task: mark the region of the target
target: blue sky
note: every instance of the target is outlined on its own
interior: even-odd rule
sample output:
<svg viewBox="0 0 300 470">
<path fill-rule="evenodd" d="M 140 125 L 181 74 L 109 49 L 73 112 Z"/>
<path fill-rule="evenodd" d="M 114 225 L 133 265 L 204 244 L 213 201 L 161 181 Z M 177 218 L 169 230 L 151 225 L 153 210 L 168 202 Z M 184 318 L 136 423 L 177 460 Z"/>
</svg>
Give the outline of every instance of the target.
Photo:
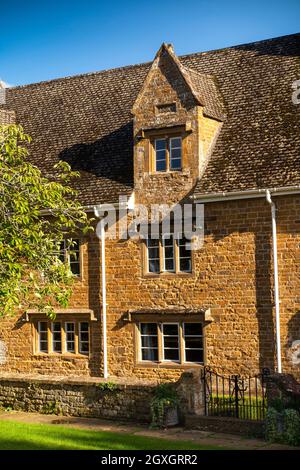
<svg viewBox="0 0 300 470">
<path fill-rule="evenodd" d="M 147 61 L 151 60 L 162 42 L 173 42 L 177 55 L 219 48 L 297 32 L 300 30 L 300 0 L 253 0 L 249 1 L 223 0 L 180 0 L 128 0 L 107 2 L 93 0 L 79 1 L 74 0 L 48 1 L 21 1 L 17 0 L 13 2 L 1 0 L 0 7 L 1 26 L 0 35 L 0 79 L 14 85 L 24 84 Z"/>
</svg>

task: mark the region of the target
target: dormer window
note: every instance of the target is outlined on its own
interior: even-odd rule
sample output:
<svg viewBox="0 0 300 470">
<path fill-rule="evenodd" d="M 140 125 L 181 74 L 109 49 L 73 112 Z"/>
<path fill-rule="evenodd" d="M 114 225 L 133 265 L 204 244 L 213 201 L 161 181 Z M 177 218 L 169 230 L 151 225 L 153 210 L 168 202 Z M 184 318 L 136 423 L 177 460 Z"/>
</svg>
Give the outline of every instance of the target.
<svg viewBox="0 0 300 470">
<path fill-rule="evenodd" d="M 155 153 L 154 157 L 155 157 L 154 167 L 156 172 L 179 171 L 182 167 L 182 138 L 178 136 L 174 137 L 166 138 L 159 138 L 155 139 L 154 144 Z"/>
</svg>

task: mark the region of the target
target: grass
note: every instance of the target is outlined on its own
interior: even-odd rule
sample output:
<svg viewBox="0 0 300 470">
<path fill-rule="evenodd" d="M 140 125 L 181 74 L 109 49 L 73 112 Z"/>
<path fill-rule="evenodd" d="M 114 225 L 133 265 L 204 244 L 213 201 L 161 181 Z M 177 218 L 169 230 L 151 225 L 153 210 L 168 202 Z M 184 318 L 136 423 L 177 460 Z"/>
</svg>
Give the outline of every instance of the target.
<svg viewBox="0 0 300 470">
<path fill-rule="evenodd" d="M 203 446 L 187 441 L 170 440 L 130 434 L 101 431 L 96 431 L 67 427 L 56 425 L 33 424 L 23 423 L 8 420 L 0 421 L 0 450 L 220 450 L 225 448 L 213 446 Z"/>
<path fill-rule="evenodd" d="M 266 400 L 263 402 L 262 398 L 252 399 L 245 397 L 242 401 L 240 398 L 238 406 L 239 417 L 243 419 L 256 420 L 262 420 L 264 419 L 267 406 Z M 235 417 L 235 402 L 234 397 L 230 397 L 229 395 L 226 395 L 218 397 L 216 395 L 212 395 L 211 400 L 208 406 L 209 408 L 209 414 L 213 416 L 220 416 Z"/>
</svg>

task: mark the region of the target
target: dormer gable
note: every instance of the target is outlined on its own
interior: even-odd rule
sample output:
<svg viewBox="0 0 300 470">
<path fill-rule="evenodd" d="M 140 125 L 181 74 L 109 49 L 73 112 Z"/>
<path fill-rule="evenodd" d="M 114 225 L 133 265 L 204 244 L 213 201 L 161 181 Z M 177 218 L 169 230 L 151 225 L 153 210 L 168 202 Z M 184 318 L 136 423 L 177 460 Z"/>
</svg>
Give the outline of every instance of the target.
<svg viewBox="0 0 300 470">
<path fill-rule="evenodd" d="M 180 199 L 190 191 L 203 171 L 210 148 L 225 117 L 224 106 L 214 77 L 191 70 L 183 66 L 174 51 L 172 45 L 163 43 L 155 57 L 142 87 L 132 107 L 132 113 L 134 117 L 134 155 L 135 188 L 138 194 L 140 189 L 145 191 L 147 184 L 151 185 L 151 193 L 156 194 L 156 185 L 161 186 L 161 177 L 165 175 L 164 184 L 165 189 L 169 187 L 169 192 L 173 199 Z M 172 187 L 175 183 L 176 192 Z M 173 178 L 168 180 L 168 175 Z"/>
<path fill-rule="evenodd" d="M 207 74 L 203 74 L 187 68 L 183 66 L 175 53 L 172 45 L 163 43 L 156 55 L 153 61 L 145 81 L 132 107 L 132 114 L 137 118 L 141 113 L 146 120 L 150 119 L 153 112 L 156 119 L 156 124 L 165 120 L 167 115 L 173 115 L 173 119 L 180 108 L 188 110 L 195 106 L 199 106 L 203 107 L 203 114 L 208 117 L 222 121 L 226 118 L 222 99 L 213 76 Z M 146 110 L 153 111 L 146 115 Z M 152 106 L 152 110 L 148 109 Z"/>
</svg>

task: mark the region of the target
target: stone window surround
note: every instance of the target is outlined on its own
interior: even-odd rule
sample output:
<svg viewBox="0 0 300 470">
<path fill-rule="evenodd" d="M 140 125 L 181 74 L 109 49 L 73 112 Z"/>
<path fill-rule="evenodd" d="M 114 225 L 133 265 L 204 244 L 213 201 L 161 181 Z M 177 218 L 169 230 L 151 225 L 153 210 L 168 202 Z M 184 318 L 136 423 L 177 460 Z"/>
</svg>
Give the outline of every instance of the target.
<svg viewBox="0 0 300 470">
<path fill-rule="evenodd" d="M 78 357 L 83 358 L 89 358 L 91 351 L 91 328 L 90 319 L 85 316 L 76 317 L 74 316 L 63 316 L 59 315 L 53 321 L 43 316 L 35 316 L 33 323 L 32 321 L 33 343 L 33 355 L 41 357 L 70 357 L 74 358 Z M 88 323 L 89 345 L 89 350 L 87 353 L 81 352 L 81 348 L 79 339 L 80 333 L 80 323 Z M 75 327 L 75 352 L 67 351 L 66 344 L 66 323 L 74 323 Z M 47 323 L 47 330 L 48 352 L 39 351 L 39 324 L 42 322 Z M 62 348 L 61 352 L 57 352 L 53 351 L 53 323 L 61 323 L 61 344 Z"/>
<path fill-rule="evenodd" d="M 162 317 L 158 318 L 152 315 L 139 315 L 133 320 L 134 334 L 135 364 L 135 368 L 181 368 L 202 367 L 206 362 L 206 351 L 205 322 L 195 318 L 195 316 L 190 317 L 174 315 L 165 315 Z M 202 325 L 203 356 L 203 362 L 195 363 L 197 362 L 185 362 L 184 359 L 185 356 L 184 345 L 183 331 L 185 323 L 197 323 Z M 142 323 L 156 323 L 158 328 L 158 361 L 141 360 L 141 343 L 140 324 Z M 167 323 L 178 324 L 179 326 L 179 343 L 180 355 L 179 353 L 180 360 L 176 362 L 168 360 L 166 361 L 163 360 L 163 353 L 162 349 L 163 345 L 162 330 L 162 325 Z"/>
<path fill-rule="evenodd" d="M 182 171 L 182 135 L 175 135 L 173 136 L 160 136 L 155 138 L 151 141 L 153 148 L 153 156 L 152 171 L 155 173 L 178 172 Z M 176 168 L 172 168 L 172 149 L 176 150 L 180 149 L 180 163 L 180 167 Z M 165 156 L 163 160 L 160 159 L 159 161 L 165 161 L 166 169 L 157 169 L 157 152 L 164 152 Z M 160 149 L 157 148 L 157 144 L 162 141 L 165 143 L 164 148 Z M 173 145 L 173 140 L 180 140 L 180 145 L 177 144 L 174 148 Z M 179 158 L 178 156 L 175 160 Z"/>
<path fill-rule="evenodd" d="M 148 149 L 147 154 L 148 165 L 147 165 L 149 174 L 160 176 L 162 176 L 174 173 L 175 174 L 181 174 L 186 168 L 185 141 L 186 137 L 190 134 L 191 130 L 186 124 L 181 126 L 181 124 L 170 127 L 160 128 L 154 128 L 141 130 L 140 137 L 138 138 L 147 139 L 148 141 Z M 165 139 L 169 140 L 180 136 L 181 140 L 181 169 L 173 170 L 170 169 L 168 163 L 166 171 L 156 171 L 155 150 L 155 140 L 160 139 Z M 167 157 L 168 160 L 168 154 Z"/>
<path fill-rule="evenodd" d="M 191 271 L 179 271 L 179 249 L 178 242 L 174 242 L 175 250 L 174 258 L 175 262 L 175 267 L 174 271 L 165 271 L 163 268 L 164 262 L 164 258 L 162 242 L 162 236 L 159 240 L 160 264 L 160 272 L 150 272 L 148 264 L 148 253 L 147 240 L 144 240 L 141 242 L 142 246 L 142 256 L 143 276 L 148 277 L 154 277 L 156 278 L 161 276 L 166 277 L 170 276 L 171 277 L 177 276 L 188 277 L 194 276 L 194 254 L 192 249 L 191 252 Z"/>
</svg>

